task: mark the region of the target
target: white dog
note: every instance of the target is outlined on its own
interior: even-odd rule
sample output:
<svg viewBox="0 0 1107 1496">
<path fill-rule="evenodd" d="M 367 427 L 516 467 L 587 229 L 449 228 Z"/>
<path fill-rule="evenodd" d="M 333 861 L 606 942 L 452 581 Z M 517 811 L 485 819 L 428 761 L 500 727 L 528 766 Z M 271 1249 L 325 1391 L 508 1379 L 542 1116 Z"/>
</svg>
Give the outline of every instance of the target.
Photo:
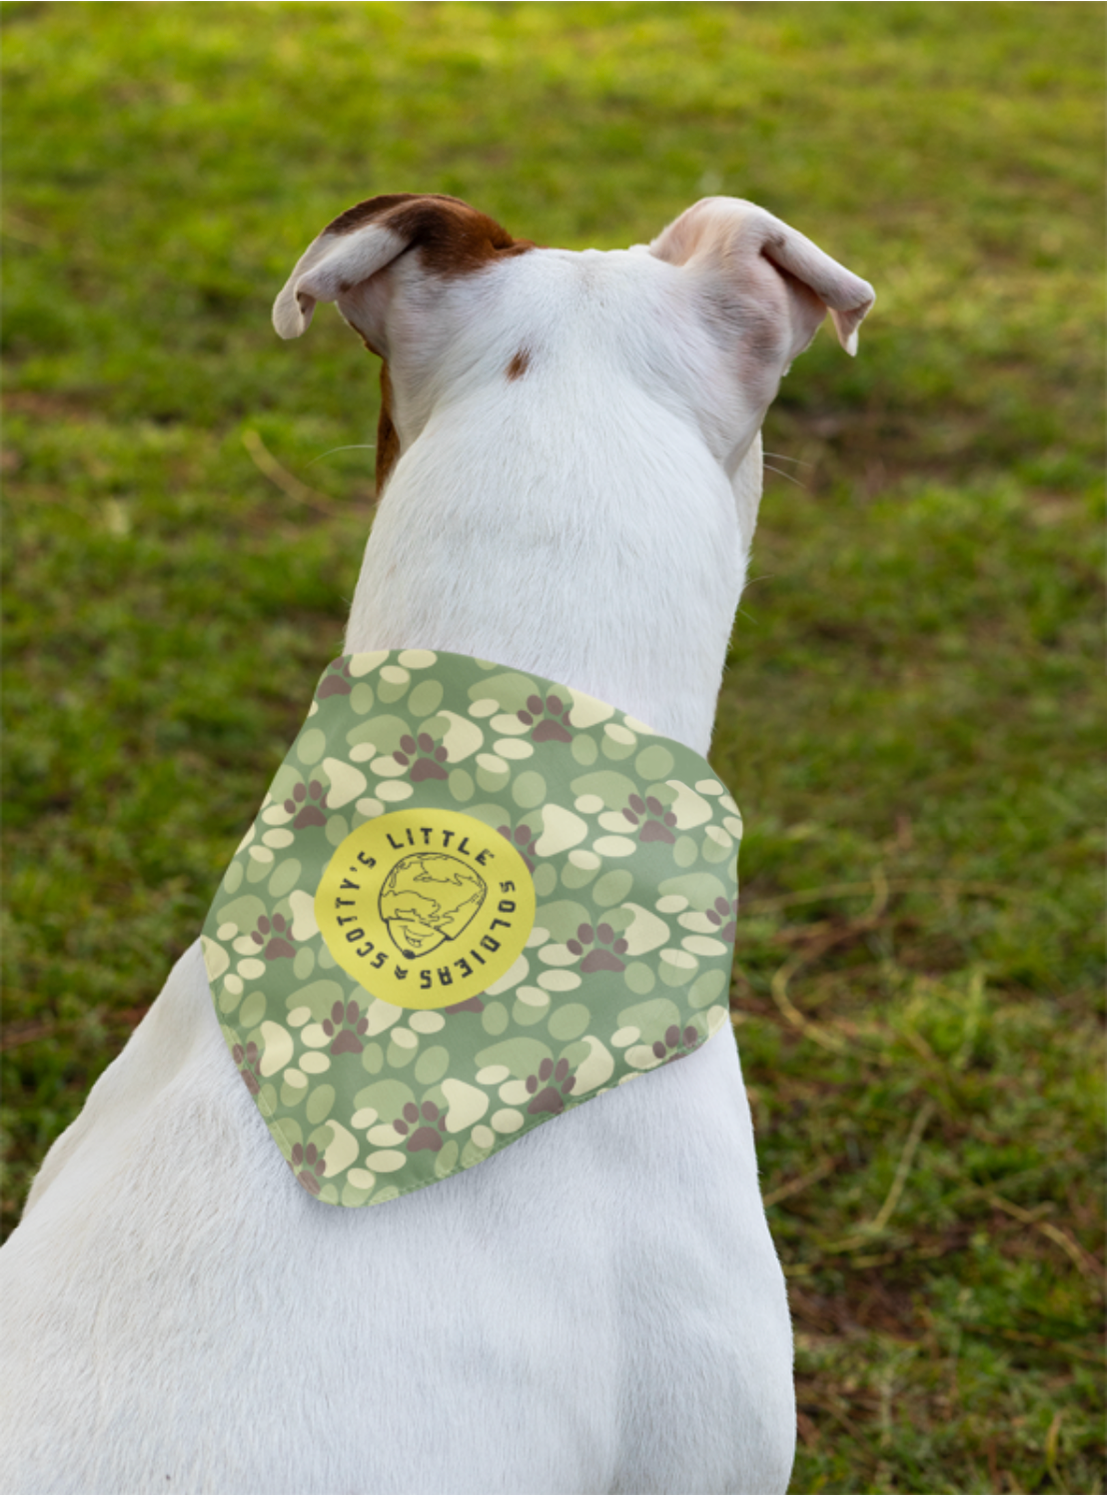
<svg viewBox="0 0 1107 1496">
<path fill-rule="evenodd" d="M 227 1055 L 197 944 L 180 959 L 159 998 L 45 1162 L 2 1264 L 1 1486 L 19 1492 L 766 1492 L 786 1489 L 794 1448 L 791 1339 L 784 1283 L 760 1203 L 752 1130 L 735 1043 L 728 1029 L 686 1058 L 574 1109 L 464 1173 L 372 1209 L 334 1209 L 299 1190 Z M 752 204 L 720 197 L 697 202 L 647 247 L 600 253 L 534 248 L 452 197 L 379 197 L 343 213 L 310 245 L 275 304 L 274 324 L 283 338 L 304 332 L 316 301 L 331 301 L 385 364 L 377 472 L 385 491 L 353 599 L 346 652 L 415 647 L 464 653 L 573 684 L 705 754 L 761 492 L 760 426 L 782 376 L 828 312 L 849 353 L 874 292 L 791 228 Z"/>
</svg>

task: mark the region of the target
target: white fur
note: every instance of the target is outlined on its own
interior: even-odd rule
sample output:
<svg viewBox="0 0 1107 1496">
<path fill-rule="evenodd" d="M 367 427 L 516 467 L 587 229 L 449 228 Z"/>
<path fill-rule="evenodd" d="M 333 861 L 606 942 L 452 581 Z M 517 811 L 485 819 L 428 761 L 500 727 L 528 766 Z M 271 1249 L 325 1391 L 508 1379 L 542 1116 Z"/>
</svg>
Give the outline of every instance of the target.
<svg viewBox="0 0 1107 1496">
<path fill-rule="evenodd" d="M 696 1053 L 553 1120 L 474 1169 L 381 1207 L 353 1211 L 319 1204 L 295 1183 L 225 1052 L 197 945 L 175 967 L 161 996 L 45 1161 L 21 1224 L 1 1253 L 0 1488 L 28 1492 L 415 1492 L 784 1491 L 795 1437 L 785 1288 L 760 1202 L 750 1118 L 733 1036 L 724 1033 Z M 699 206 L 700 222 L 671 227 L 648 253 L 535 250 L 447 280 L 425 273 L 418 253 L 383 257 L 372 223 L 335 243 L 320 235 L 278 303 L 278 327 L 302 332 L 314 301 L 331 298 L 388 359 L 402 453 L 380 507 L 352 606 L 346 648 L 435 647 L 478 655 L 582 687 L 706 752 L 731 621 L 740 594 L 760 491 L 759 423 L 813 310 L 786 280 L 749 301 L 744 282 L 773 272 L 762 250 L 726 247 L 735 220 L 756 240 L 760 209 Z M 825 257 L 809 272 L 820 304 L 871 304 L 871 290 Z M 327 258 L 338 251 L 373 277 L 350 288 Z M 521 348 L 530 365 L 513 380 L 503 370 Z"/>
</svg>

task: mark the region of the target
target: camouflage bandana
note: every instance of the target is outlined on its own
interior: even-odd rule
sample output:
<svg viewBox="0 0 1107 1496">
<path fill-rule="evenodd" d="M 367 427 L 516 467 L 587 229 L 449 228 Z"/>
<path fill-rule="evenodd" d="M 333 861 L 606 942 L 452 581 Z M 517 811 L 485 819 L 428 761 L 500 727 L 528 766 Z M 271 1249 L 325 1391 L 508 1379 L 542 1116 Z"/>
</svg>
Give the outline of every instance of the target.
<svg viewBox="0 0 1107 1496">
<path fill-rule="evenodd" d="M 406 649 L 344 656 L 327 666 L 308 716 L 222 881 L 204 926 L 202 945 L 217 1015 L 232 1058 L 297 1181 L 323 1202 L 348 1206 L 380 1204 L 479 1163 L 542 1122 L 693 1050 L 726 1024 L 737 902 L 738 810 L 703 757 L 582 692 L 467 656 Z"/>
</svg>

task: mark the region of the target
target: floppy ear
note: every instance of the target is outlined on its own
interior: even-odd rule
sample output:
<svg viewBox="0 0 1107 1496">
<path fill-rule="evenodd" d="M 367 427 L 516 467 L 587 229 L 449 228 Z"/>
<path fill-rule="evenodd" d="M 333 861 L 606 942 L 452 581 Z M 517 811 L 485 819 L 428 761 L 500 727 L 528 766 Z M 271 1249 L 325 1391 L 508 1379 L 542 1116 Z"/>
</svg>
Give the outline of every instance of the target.
<svg viewBox="0 0 1107 1496">
<path fill-rule="evenodd" d="M 701 274 L 708 286 L 736 308 L 743 323 L 751 321 L 751 295 L 784 315 L 782 354 L 787 363 L 809 345 L 828 310 L 842 347 L 852 356 L 857 352 L 857 328 L 876 300 L 873 288 L 825 254 L 810 240 L 768 212 L 744 200 L 716 196 L 700 200 L 664 230 L 648 248 L 657 257 Z M 763 337 L 771 330 L 762 327 Z"/>
<path fill-rule="evenodd" d="M 298 337 L 310 326 L 316 302 L 335 302 L 339 295 L 372 276 L 391 262 L 408 247 L 405 239 L 387 224 L 387 209 L 394 204 L 394 198 L 379 198 L 362 203 L 334 220 L 309 246 L 297 263 L 274 303 L 272 315 L 273 327 L 283 340 Z M 349 224 L 348 219 L 361 210 L 366 210 L 360 223 Z"/>
<path fill-rule="evenodd" d="M 493 220 L 456 198 L 433 194 L 392 194 L 369 199 L 347 210 L 326 227 L 301 257 L 273 305 L 274 330 L 284 339 L 298 337 L 309 327 L 316 302 L 338 302 L 341 313 L 371 342 L 373 333 L 372 300 L 364 295 L 365 284 L 410 249 L 421 249 L 424 270 L 446 278 L 480 270 L 499 257 L 533 247 L 529 242 L 516 240 Z"/>
</svg>

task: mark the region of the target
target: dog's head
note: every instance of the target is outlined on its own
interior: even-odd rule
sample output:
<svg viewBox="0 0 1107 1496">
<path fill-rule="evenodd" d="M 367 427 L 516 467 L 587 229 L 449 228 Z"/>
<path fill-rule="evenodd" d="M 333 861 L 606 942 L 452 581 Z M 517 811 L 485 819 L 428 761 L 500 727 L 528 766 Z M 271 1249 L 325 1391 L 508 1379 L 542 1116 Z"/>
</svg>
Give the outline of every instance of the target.
<svg viewBox="0 0 1107 1496">
<path fill-rule="evenodd" d="M 718 196 L 695 203 L 647 246 L 605 253 L 538 249 L 463 202 L 447 196 L 398 194 L 369 199 L 338 216 L 309 246 L 274 303 L 273 322 L 280 337 L 293 338 L 307 330 L 317 301 L 331 301 L 385 364 L 377 461 L 378 491 L 399 455 L 413 443 L 439 403 L 486 385 L 532 379 L 571 366 L 595 411 L 595 392 L 624 377 L 636 381 L 652 398 L 696 422 L 712 454 L 732 478 L 748 451 L 791 360 L 807 347 L 828 311 L 845 351 L 855 352 L 858 326 L 874 302 L 873 289 L 776 217 L 748 202 Z"/>
</svg>

